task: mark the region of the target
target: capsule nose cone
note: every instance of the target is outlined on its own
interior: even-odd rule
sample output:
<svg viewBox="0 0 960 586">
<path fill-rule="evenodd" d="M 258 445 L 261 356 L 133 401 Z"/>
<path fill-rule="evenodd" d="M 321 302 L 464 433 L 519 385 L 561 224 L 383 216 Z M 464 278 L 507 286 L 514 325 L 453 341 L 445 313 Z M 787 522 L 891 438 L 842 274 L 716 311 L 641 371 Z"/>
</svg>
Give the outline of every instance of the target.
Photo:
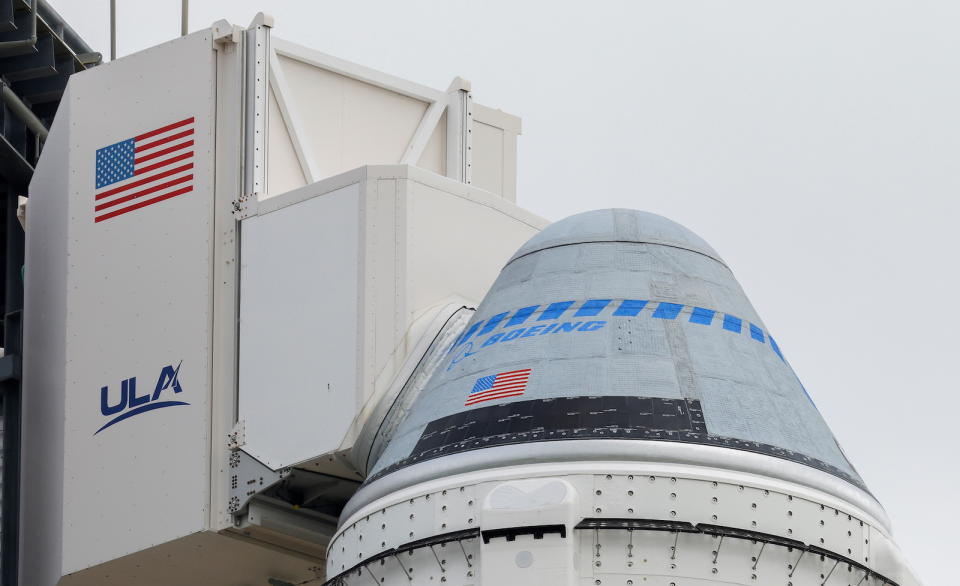
<svg viewBox="0 0 960 586">
<path fill-rule="evenodd" d="M 685 227 L 660 215 L 631 209 L 616 208 L 588 211 L 571 216 L 552 224 L 524 244 L 511 259 L 511 261 L 534 252 L 554 247 L 595 242 L 614 242 L 656 244 L 674 247 L 699 253 L 723 263 L 722 259 L 712 247 L 697 235 Z"/>
<path fill-rule="evenodd" d="M 369 481 L 420 462 L 465 452 L 510 446 L 527 447 L 531 455 L 545 456 L 544 441 L 588 440 L 574 450 L 578 459 L 606 458 L 605 440 L 635 440 L 631 457 L 642 459 L 645 448 L 672 451 L 678 460 L 713 465 L 719 458 L 733 458 L 742 471 L 757 462 L 782 469 L 786 459 L 808 474 L 810 467 L 865 490 L 862 481 L 841 451 L 830 430 L 727 266 L 707 243 L 686 228 L 658 215 L 616 208 L 583 213 L 555 223 L 525 244 L 504 268 L 464 332 L 453 342 L 374 466 Z"/>
</svg>

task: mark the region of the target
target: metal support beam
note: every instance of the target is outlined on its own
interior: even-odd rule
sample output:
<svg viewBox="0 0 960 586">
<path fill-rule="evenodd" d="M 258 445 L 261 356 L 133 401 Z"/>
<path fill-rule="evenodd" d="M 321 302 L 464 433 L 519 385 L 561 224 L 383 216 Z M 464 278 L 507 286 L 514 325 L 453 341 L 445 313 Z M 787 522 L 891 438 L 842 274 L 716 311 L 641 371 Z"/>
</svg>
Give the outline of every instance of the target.
<svg viewBox="0 0 960 586">
<path fill-rule="evenodd" d="M 472 101 L 469 82 L 458 77 L 454 79 L 447 91 L 448 106 L 447 111 L 447 141 L 446 176 L 469 185 L 472 181 L 472 130 L 473 124 Z"/>
<path fill-rule="evenodd" d="M 23 121 L 27 128 L 42 140 L 46 139 L 48 135 L 48 131 L 46 127 L 42 122 L 5 82 L 0 87 L 0 98 L 13 114 Z"/>
<path fill-rule="evenodd" d="M 18 40 L 0 42 L 0 55 L 5 51 L 33 47 L 37 41 L 38 0 L 32 0 L 30 10 L 31 10 L 30 21 L 29 34 L 27 38 Z"/>
<path fill-rule="evenodd" d="M 301 136 L 301 129 L 306 127 L 300 122 L 300 117 L 295 105 L 288 99 L 291 94 L 275 51 L 270 51 L 269 76 L 270 84 L 285 126 L 299 163 L 306 183 L 310 184 L 322 178 L 322 171 L 318 168 L 317 159 L 305 137 Z"/>
<path fill-rule="evenodd" d="M 110 60 L 112 61 L 116 59 L 116 40 L 117 36 L 116 19 L 116 0 L 110 0 Z"/>
<path fill-rule="evenodd" d="M 27 185 L 33 173 L 33 168 L 16 147 L 4 136 L 0 135 L 0 185 L 5 184 L 8 186 L 13 185 Z"/>
<path fill-rule="evenodd" d="M 439 101 L 431 104 L 425 112 L 400 162 L 402 164 L 416 165 L 423 153 L 429 141 L 437 127 L 443 115 L 447 108 L 447 103 Z"/>
</svg>

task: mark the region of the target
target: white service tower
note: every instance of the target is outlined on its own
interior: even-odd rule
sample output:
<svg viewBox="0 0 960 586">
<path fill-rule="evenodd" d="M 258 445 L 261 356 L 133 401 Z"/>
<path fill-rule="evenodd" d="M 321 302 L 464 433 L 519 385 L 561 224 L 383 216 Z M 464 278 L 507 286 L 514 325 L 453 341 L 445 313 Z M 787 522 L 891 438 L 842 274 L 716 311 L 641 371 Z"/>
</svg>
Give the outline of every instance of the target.
<svg viewBox="0 0 960 586">
<path fill-rule="evenodd" d="M 71 77 L 31 185 L 27 224 L 20 583 L 32 586 L 483 585 L 610 585 L 915 586 L 882 510 L 845 457 L 775 341 L 716 252 L 688 230 L 659 216 L 626 210 L 592 211 L 552 225 L 515 205 L 518 117 L 474 103 L 469 83 L 459 78 L 441 92 L 271 37 L 272 19 L 260 14 L 247 29 L 226 22 Z"/>
</svg>

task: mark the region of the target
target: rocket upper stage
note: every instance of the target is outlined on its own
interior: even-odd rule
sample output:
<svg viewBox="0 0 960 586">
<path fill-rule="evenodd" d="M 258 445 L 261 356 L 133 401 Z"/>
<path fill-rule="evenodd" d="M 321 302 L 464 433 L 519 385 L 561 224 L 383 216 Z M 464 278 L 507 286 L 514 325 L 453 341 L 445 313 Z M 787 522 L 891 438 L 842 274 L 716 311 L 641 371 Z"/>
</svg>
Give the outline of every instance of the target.
<svg viewBox="0 0 960 586">
<path fill-rule="evenodd" d="M 564 458 L 603 459 L 602 440 L 635 440 L 623 459 L 645 460 L 643 447 L 655 442 L 663 451 L 691 445 L 708 446 L 703 461 L 715 464 L 735 451 L 799 463 L 837 477 L 866 492 L 865 487 L 771 335 L 724 262 L 706 242 L 682 226 L 657 215 L 625 209 L 586 212 L 555 223 L 526 243 L 508 262 L 462 334 L 444 351 L 444 358 L 369 471 L 368 485 L 396 471 L 453 455 L 527 445 L 526 461 Z M 592 440 L 571 445 L 568 455 L 557 445 L 569 440 Z"/>
</svg>

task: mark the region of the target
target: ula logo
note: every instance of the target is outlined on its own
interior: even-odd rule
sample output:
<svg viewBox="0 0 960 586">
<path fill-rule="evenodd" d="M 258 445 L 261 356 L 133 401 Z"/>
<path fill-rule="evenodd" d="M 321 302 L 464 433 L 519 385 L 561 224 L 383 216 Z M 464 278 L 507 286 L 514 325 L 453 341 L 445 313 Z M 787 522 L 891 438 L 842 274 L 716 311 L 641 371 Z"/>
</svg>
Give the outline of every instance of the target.
<svg viewBox="0 0 960 586">
<path fill-rule="evenodd" d="M 114 403 L 108 386 L 102 386 L 100 393 L 100 410 L 104 417 L 115 416 L 105 423 L 94 435 L 115 424 L 136 415 L 159 408 L 189 404 L 185 402 L 173 400 L 161 400 L 163 393 L 168 390 L 175 396 L 183 391 L 178 376 L 182 360 L 175 369 L 171 364 L 163 367 L 152 393 L 137 395 L 137 378 L 133 377 L 123 380 L 120 387 L 120 395 L 118 400 Z"/>
</svg>

